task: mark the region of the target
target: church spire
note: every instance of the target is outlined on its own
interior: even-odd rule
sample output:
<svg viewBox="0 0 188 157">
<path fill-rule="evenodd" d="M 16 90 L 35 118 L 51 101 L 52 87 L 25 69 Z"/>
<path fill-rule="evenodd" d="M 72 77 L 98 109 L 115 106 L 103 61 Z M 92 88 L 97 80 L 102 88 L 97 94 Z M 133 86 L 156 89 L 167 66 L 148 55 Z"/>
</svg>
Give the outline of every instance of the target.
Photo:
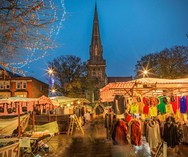
<svg viewBox="0 0 188 157">
<path fill-rule="evenodd" d="M 98 16 L 97 9 L 97 5 L 95 4 L 94 21 L 93 19 L 93 29 L 92 36 L 91 45 L 96 45 L 97 43 L 99 47 L 99 44 L 101 47 L 100 34 L 99 27 Z"/>
<path fill-rule="evenodd" d="M 103 59 L 103 53 L 101 41 L 100 37 L 99 24 L 98 18 L 97 5 L 95 4 L 94 16 L 93 23 L 92 37 L 91 41 L 90 50 L 90 62 L 95 62 L 97 59 L 98 63 L 101 62 L 100 64 L 103 63 L 101 64 L 105 64 L 105 61 Z"/>
</svg>

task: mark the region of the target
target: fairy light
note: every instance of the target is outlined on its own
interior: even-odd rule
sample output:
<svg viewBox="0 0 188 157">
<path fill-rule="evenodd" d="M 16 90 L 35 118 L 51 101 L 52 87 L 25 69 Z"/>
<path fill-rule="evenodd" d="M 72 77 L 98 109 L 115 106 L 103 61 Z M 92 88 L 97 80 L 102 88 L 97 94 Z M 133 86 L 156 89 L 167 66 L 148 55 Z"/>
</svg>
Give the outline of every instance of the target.
<svg viewBox="0 0 188 157">
<path fill-rule="evenodd" d="M 7 64 L 7 67 L 14 67 L 18 69 L 20 69 L 26 66 L 30 67 L 29 66 L 29 64 L 35 61 L 39 60 L 43 58 L 48 54 L 48 50 L 57 47 L 57 46 L 52 45 L 54 44 L 49 45 L 48 42 L 54 43 L 62 27 L 62 24 L 65 19 L 66 11 L 64 3 L 64 0 L 57 1 L 53 0 L 47 0 L 49 1 L 40 0 L 42 1 L 39 1 L 43 3 L 43 7 L 50 7 L 50 10 L 48 10 L 47 15 L 49 16 L 46 16 L 46 10 L 42 10 L 41 8 L 36 9 L 36 11 L 32 13 L 33 14 L 29 16 L 33 16 L 34 19 L 35 17 L 36 22 L 40 22 L 41 19 L 45 19 L 47 17 L 47 18 L 52 20 L 50 24 L 44 29 L 41 31 L 35 30 L 36 32 L 36 36 L 38 35 L 42 35 L 46 37 L 46 39 L 38 39 L 40 40 L 35 42 L 29 43 L 24 43 L 25 45 L 23 46 L 26 55 L 21 57 L 21 61 L 17 63 L 14 62 L 10 63 Z M 24 5 L 28 2 L 26 2 L 24 4 L 21 2 L 19 3 Z M 26 30 L 29 31 L 31 30 Z"/>
</svg>

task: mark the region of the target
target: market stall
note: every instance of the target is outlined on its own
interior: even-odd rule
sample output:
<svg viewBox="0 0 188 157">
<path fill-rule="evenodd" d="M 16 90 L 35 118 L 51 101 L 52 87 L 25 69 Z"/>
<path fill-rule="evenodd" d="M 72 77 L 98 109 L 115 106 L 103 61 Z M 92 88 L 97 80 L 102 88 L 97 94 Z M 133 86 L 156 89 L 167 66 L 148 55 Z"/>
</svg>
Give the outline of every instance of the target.
<svg viewBox="0 0 188 157">
<path fill-rule="evenodd" d="M 174 95 L 180 95 L 185 94 L 183 95 L 188 95 L 188 78 L 182 79 L 168 79 L 150 78 L 140 78 L 142 79 L 138 79 L 126 82 L 118 82 L 110 83 L 101 89 L 100 90 L 100 101 L 103 102 L 112 102 L 116 94 L 117 95 L 123 95 L 129 97 L 138 96 L 136 95 L 147 96 L 152 96 L 167 95 L 169 96 L 173 94 Z"/>
<path fill-rule="evenodd" d="M 180 79 L 170 79 L 148 78 L 143 78 L 125 82 L 118 82 L 110 83 L 100 90 L 100 102 L 113 102 L 111 107 L 118 120 L 124 119 L 127 122 L 131 139 L 131 144 L 138 146 L 141 146 L 141 143 L 135 143 L 134 139 L 141 139 L 141 135 L 146 136 L 148 142 L 152 153 L 156 154 L 156 149 L 158 148 L 158 144 L 161 143 L 161 137 L 166 142 L 168 147 L 176 147 L 181 140 L 182 140 L 180 134 L 182 126 L 183 123 L 183 142 L 188 143 L 187 138 L 187 133 L 188 121 L 187 117 L 188 113 L 188 78 Z M 159 125 L 163 123 L 164 129 L 161 133 L 158 131 L 161 126 Z M 134 134 L 135 130 L 143 134 Z M 156 133 L 156 138 L 152 137 L 154 132 Z M 171 129 L 176 130 L 172 135 Z M 171 126 L 169 130 L 169 123 Z M 174 139 L 172 143 L 172 136 Z M 162 137 L 159 135 L 163 135 Z M 157 122 L 160 121 L 160 123 Z"/>
<path fill-rule="evenodd" d="M 29 142 L 32 137 L 37 135 L 38 136 L 34 138 L 38 141 L 38 138 L 46 137 L 47 135 L 50 136 L 55 133 L 59 133 L 58 128 L 55 122 L 53 124 L 51 123 L 41 127 L 40 126 L 36 127 L 35 124 L 36 120 L 36 116 L 35 118 L 36 113 L 41 113 L 46 114 L 51 113 L 47 111 L 53 111 L 54 107 L 50 99 L 44 96 L 43 96 L 39 98 L 28 98 L 12 97 L 5 99 L 0 99 L 0 124 L 1 122 L 0 131 L 0 145 L 2 146 L 1 150 L 5 155 L 2 156 L 6 156 L 6 152 L 11 152 L 13 148 L 14 150 L 15 144 L 15 142 L 17 145 L 21 143 L 17 140 L 26 136 L 27 136 Z M 28 125 L 29 120 L 33 121 L 32 122 L 33 128 L 32 130 L 25 131 Z M 6 138 L 6 141 L 10 141 L 6 143 L 2 140 Z M 17 138 L 16 142 L 12 137 Z M 36 128 L 40 131 L 36 132 Z"/>
<path fill-rule="evenodd" d="M 55 107 L 55 113 L 57 121 L 59 127 L 60 133 L 67 133 L 69 127 L 70 121 L 70 116 L 74 114 L 76 114 L 81 124 L 82 122 L 83 124 L 82 120 L 84 113 L 85 111 L 86 113 L 86 108 L 90 110 L 92 110 L 91 109 L 88 104 L 90 103 L 87 99 L 81 98 L 73 98 L 62 96 L 58 96 L 54 97 L 50 97 L 50 98 L 52 102 Z"/>
</svg>

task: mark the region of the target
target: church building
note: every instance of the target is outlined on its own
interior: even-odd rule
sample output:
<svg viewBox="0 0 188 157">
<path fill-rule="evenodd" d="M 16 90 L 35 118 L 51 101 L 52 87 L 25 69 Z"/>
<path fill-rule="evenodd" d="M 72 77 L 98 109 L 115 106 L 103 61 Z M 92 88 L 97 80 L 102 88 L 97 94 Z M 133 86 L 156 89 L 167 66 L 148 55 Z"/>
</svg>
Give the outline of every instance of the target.
<svg viewBox="0 0 188 157">
<path fill-rule="evenodd" d="M 86 92 L 86 97 L 89 101 L 93 103 L 99 100 L 99 90 L 106 85 L 111 82 L 119 82 L 128 81 L 132 80 L 132 76 L 128 77 L 107 77 L 106 70 L 106 61 L 103 57 L 103 49 L 100 36 L 99 25 L 98 15 L 97 10 L 97 6 L 95 5 L 94 15 L 93 26 L 91 42 L 90 47 L 90 57 L 87 63 L 87 65 L 88 75 L 91 81 L 94 85 L 94 89 L 91 89 Z"/>
</svg>

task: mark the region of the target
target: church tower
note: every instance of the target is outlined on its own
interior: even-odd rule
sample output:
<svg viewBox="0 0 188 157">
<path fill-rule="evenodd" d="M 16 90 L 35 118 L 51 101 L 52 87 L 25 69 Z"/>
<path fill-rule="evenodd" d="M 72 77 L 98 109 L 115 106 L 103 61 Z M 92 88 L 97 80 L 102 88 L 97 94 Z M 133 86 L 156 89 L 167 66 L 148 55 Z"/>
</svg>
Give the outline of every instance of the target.
<svg viewBox="0 0 188 157">
<path fill-rule="evenodd" d="M 106 72 L 106 62 L 103 58 L 103 50 L 100 37 L 99 25 L 98 18 L 97 7 L 95 4 L 94 18 L 93 23 L 93 27 L 91 43 L 90 48 L 90 57 L 87 64 L 88 74 L 89 78 L 91 79 L 95 79 L 97 80 L 95 86 L 95 94 L 93 95 L 97 95 L 96 92 L 97 89 L 99 93 L 99 89 L 105 86 L 106 84 L 107 79 Z M 94 99 L 97 100 L 98 98 L 98 96 L 94 96 Z"/>
<path fill-rule="evenodd" d="M 99 82 L 98 86 L 100 87 L 98 88 L 104 87 L 106 83 L 106 62 L 103 58 L 103 51 L 100 37 L 99 24 L 98 19 L 97 8 L 95 4 L 95 10 L 93 23 L 93 27 L 91 43 L 90 48 L 90 59 L 89 59 L 87 64 L 89 77 L 93 78 L 94 77 L 98 78 Z"/>
</svg>

